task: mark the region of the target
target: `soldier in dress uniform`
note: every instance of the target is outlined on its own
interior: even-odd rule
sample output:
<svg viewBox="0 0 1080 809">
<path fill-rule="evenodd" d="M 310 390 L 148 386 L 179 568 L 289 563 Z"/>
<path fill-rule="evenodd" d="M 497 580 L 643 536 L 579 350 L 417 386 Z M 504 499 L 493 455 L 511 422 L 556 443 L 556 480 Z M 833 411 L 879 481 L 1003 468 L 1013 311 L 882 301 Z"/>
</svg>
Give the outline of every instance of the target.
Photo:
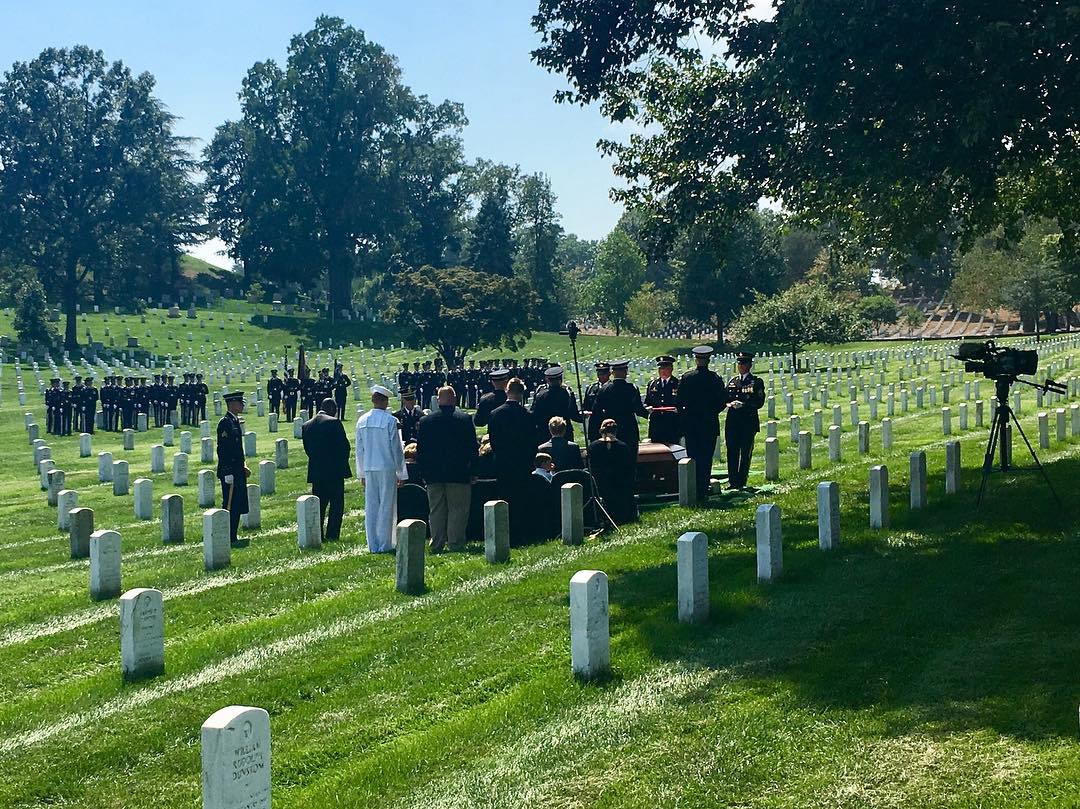
<svg viewBox="0 0 1080 809">
<path fill-rule="evenodd" d="M 416 404 L 415 393 L 410 389 L 405 389 L 400 392 L 402 407 L 392 415 L 398 420 L 403 446 L 415 440 L 420 420 L 423 416 L 423 412 Z"/>
<path fill-rule="evenodd" d="M 408 361 L 402 364 L 402 369 L 397 375 L 398 389 L 400 390 L 413 387 L 414 381 L 413 373 L 409 369 Z"/>
<path fill-rule="evenodd" d="M 110 431 L 114 430 L 113 417 L 113 407 L 112 403 L 115 390 L 113 384 L 114 377 L 110 376 L 105 376 L 100 392 L 100 398 L 103 415 L 103 430 Z"/>
<path fill-rule="evenodd" d="M 204 383 L 202 374 L 195 374 L 195 381 L 193 393 L 194 399 L 193 407 L 194 413 L 193 426 L 197 426 L 201 420 L 206 419 L 207 415 L 206 405 L 209 392 L 208 386 Z"/>
<path fill-rule="evenodd" d="M 72 431 L 72 419 L 73 411 L 72 394 L 69 382 L 65 380 L 62 384 L 62 388 L 59 396 L 60 418 L 60 435 L 71 435 Z"/>
<path fill-rule="evenodd" d="M 87 377 L 84 381 L 82 400 L 82 431 L 91 434 L 95 433 L 95 419 L 99 397 L 99 391 L 94 387 L 93 378 Z"/>
<path fill-rule="evenodd" d="M 504 368 L 495 368 L 489 372 L 488 377 L 493 389 L 481 397 L 473 418 L 474 426 L 482 427 L 488 424 L 492 412 L 506 402 L 506 388 L 510 378 L 510 371 Z"/>
<path fill-rule="evenodd" d="M 650 381 L 646 389 L 645 404 L 649 411 L 648 437 L 652 442 L 670 445 L 679 443 L 682 435 L 676 400 L 679 382 L 672 377 L 674 357 L 664 355 L 656 358 L 658 377 Z"/>
<path fill-rule="evenodd" d="M 591 442 L 599 437 L 600 419 L 595 419 L 591 416 L 595 408 L 596 397 L 601 389 L 610 379 L 610 364 L 601 360 L 594 365 L 597 380 L 586 387 L 583 394 L 582 409 L 585 420 L 587 441 Z"/>
<path fill-rule="evenodd" d="M 134 377 L 124 377 L 124 386 L 120 391 L 120 401 L 123 429 L 129 429 L 135 427 L 134 418 L 135 398 Z"/>
<path fill-rule="evenodd" d="M 180 422 L 185 425 L 190 425 L 190 413 L 192 397 L 191 392 L 192 383 L 191 379 L 192 375 L 188 373 L 184 373 L 178 386 L 178 392 L 180 416 Z"/>
<path fill-rule="evenodd" d="M 723 410 L 727 399 L 723 380 L 708 367 L 713 349 L 706 344 L 693 349 L 696 367 L 683 375 L 679 382 L 678 396 L 676 400 L 686 444 L 687 455 L 695 462 L 698 501 L 703 502 L 707 497 L 714 453 L 719 430 L 719 413 Z"/>
<path fill-rule="evenodd" d="M 602 387 L 597 395 L 594 407 L 594 417 L 602 421 L 609 418 L 615 420 L 618 426 L 617 438 L 629 446 L 636 454 L 640 439 L 637 417 L 648 418 L 648 413 L 644 406 L 639 389 L 626 379 L 629 360 L 616 360 L 611 363 L 612 379 Z"/>
<path fill-rule="evenodd" d="M 286 377 L 283 384 L 283 392 L 285 416 L 290 423 L 296 418 L 297 409 L 301 386 L 300 381 L 296 378 L 292 369 L 286 369 L 285 373 Z"/>
<path fill-rule="evenodd" d="M 315 396 L 314 397 L 315 381 L 309 374 L 300 382 L 300 409 L 306 413 L 306 419 L 312 418 L 314 414 Z"/>
<path fill-rule="evenodd" d="M 546 369 L 544 373 L 547 384 L 538 389 L 531 408 L 531 412 L 536 422 L 537 432 L 537 446 L 548 442 L 551 437 L 548 425 L 550 419 L 555 416 L 561 416 L 567 423 L 566 439 L 573 442 L 574 436 L 572 422 L 582 422 L 583 418 L 580 412 L 573 392 L 563 385 L 563 370 L 561 366 L 553 366 Z"/>
<path fill-rule="evenodd" d="M 46 390 L 45 395 L 46 417 L 46 429 L 48 434 L 60 434 L 60 429 L 59 425 L 60 421 L 60 378 L 50 378 L 50 388 Z"/>
<path fill-rule="evenodd" d="M 266 385 L 266 390 L 269 403 L 270 411 L 276 414 L 279 414 L 282 396 L 284 388 L 284 384 L 277 374 L 277 369 L 270 369 L 270 377 Z"/>
<path fill-rule="evenodd" d="M 74 383 L 71 390 L 71 401 L 73 413 L 72 422 L 73 431 L 84 432 L 83 425 L 83 399 L 84 393 L 83 378 L 79 375 L 74 376 Z"/>
<path fill-rule="evenodd" d="M 331 381 L 332 396 L 334 399 L 338 409 L 338 418 L 344 420 L 346 416 L 346 408 L 349 389 L 351 383 L 351 379 L 344 371 L 342 363 L 336 363 Z"/>
<path fill-rule="evenodd" d="M 161 403 L 162 396 L 161 395 L 162 390 L 161 377 L 159 374 L 154 374 L 149 386 L 150 398 L 150 414 L 153 420 L 153 426 L 158 427 L 163 427 L 163 417 Z"/>
<path fill-rule="evenodd" d="M 217 477 L 221 482 L 223 507 L 230 512 L 230 541 L 233 547 L 245 547 L 249 541 L 238 539 L 237 533 L 241 515 L 248 512 L 247 481 L 250 471 L 246 466 L 243 448 L 243 428 L 239 416 L 244 410 L 244 397 L 242 392 L 237 391 L 225 394 L 224 398 L 228 412 L 220 419 L 217 428 Z"/>
<path fill-rule="evenodd" d="M 163 386 L 163 402 L 164 418 L 166 423 L 172 423 L 173 415 L 176 412 L 179 405 L 180 397 L 179 387 L 175 384 L 175 376 L 171 375 L 165 377 L 165 383 Z"/>
<path fill-rule="evenodd" d="M 727 454 L 729 488 L 735 489 L 746 487 L 756 433 L 760 430 L 759 410 L 765 403 L 764 381 L 751 373 L 753 355 L 746 352 L 740 352 L 737 356 L 737 374 L 728 381 L 725 427 L 725 443 Z"/>
</svg>

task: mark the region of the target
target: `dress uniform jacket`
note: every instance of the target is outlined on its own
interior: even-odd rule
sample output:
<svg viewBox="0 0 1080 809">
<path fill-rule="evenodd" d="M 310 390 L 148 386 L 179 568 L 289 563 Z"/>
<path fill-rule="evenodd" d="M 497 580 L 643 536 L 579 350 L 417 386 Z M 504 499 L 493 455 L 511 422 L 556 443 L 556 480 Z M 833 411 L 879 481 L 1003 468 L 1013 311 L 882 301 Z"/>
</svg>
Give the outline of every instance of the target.
<svg viewBox="0 0 1080 809">
<path fill-rule="evenodd" d="M 650 412 L 648 431 L 649 439 L 655 443 L 672 444 L 678 443 L 682 435 L 679 414 L 673 411 Z M 649 407 L 676 407 L 679 381 L 673 377 L 667 379 L 657 378 L 650 381 L 647 387 L 645 397 L 645 405 Z"/>
<path fill-rule="evenodd" d="M 617 439 L 632 447 L 636 453 L 640 439 L 637 416 L 645 418 L 648 414 L 642 402 L 640 393 L 637 387 L 624 379 L 615 378 L 603 386 L 597 396 L 593 418 L 598 424 L 608 418 L 614 419 L 618 427 Z"/>
<path fill-rule="evenodd" d="M 243 428 L 237 416 L 227 412 L 220 420 L 217 427 L 217 477 L 224 485 L 226 476 L 233 475 L 232 505 L 229 512 L 242 514 L 247 512 L 248 508 L 245 469 L 245 460 L 243 448 Z M 228 503 L 228 486 L 224 490 L 226 499 L 223 505 Z"/>
<path fill-rule="evenodd" d="M 582 417 L 577 405 L 576 398 L 570 390 L 564 386 L 556 386 L 548 385 L 540 389 L 535 396 L 532 406 L 531 411 L 536 422 L 537 440 L 538 445 L 546 442 L 551 438 L 548 423 L 551 417 L 559 416 L 566 420 L 567 424 L 566 437 L 572 441 L 574 437 L 573 422 L 582 422 Z"/>
<path fill-rule="evenodd" d="M 476 426 L 481 427 L 488 425 L 490 417 L 495 410 L 506 402 L 506 394 L 504 390 L 493 390 L 483 395 L 480 399 L 473 421 Z"/>
</svg>

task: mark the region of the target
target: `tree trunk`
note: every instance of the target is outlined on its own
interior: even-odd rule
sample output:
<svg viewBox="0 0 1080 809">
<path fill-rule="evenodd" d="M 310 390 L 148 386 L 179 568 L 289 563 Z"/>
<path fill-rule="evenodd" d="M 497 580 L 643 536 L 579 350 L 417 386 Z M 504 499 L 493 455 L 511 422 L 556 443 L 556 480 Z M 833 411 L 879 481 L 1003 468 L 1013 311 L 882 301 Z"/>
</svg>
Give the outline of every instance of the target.
<svg viewBox="0 0 1080 809">
<path fill-rule="evenodd" d="M 791 346 L 792 367 L 793 371 L 797 372 L 798 368 L 797 357 L 797 353 L 798 347 L 794 345 Z"/>
<path fill-rule="evenodd" d="M 333 237 L 333 245 L 330 250 L 330 262 L 327 272 L 327 285 L 329 312 L 330 319 L 334 321 L 339 318 L 342 310 L 351 309 L 351 285 L 353 269 L 353 258 L 348 237 Z"/>
<path fill-rule="evenodd" d="M 68 350 L 73 350 L 78 347 L 77 322 L 77 315 L 76 311 L 78 288 L 79 283 L 77 273 L 77 257 L 69 256 L 67 260 L 63 290 L 63 304 L 66 321 L 65 326 L 64 347 Z"/>
<path fill-rule="evenodd" d="M 725 347 L 724 330 L 724 322 L 718 314 L 716 317 L 716 323 L 717 339 L 719 344 L 719 348 L 722 349 Z"/>
</svg>

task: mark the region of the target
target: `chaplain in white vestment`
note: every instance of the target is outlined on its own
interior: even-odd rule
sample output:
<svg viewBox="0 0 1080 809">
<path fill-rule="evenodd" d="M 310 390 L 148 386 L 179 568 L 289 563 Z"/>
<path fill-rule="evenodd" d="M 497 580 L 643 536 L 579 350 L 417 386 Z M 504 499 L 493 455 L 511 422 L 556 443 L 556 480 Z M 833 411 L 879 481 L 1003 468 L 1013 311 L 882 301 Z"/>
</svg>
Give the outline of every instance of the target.
<svg viewBox="0 0 1080 809">
<path fill-rule="evenodd" d="M 387 409 L 391 391 L 380 385 L 374 385 L 371 397 L 373 408 L 359 416 L 356 423 L 355 446 L 356 473 L 365 489 L 365 529 L 369 550 L 374 553 L 394 551 L 394 540 L 397 517 L 397 487 L 408 478 L 398 421 Z"/>
</svg>

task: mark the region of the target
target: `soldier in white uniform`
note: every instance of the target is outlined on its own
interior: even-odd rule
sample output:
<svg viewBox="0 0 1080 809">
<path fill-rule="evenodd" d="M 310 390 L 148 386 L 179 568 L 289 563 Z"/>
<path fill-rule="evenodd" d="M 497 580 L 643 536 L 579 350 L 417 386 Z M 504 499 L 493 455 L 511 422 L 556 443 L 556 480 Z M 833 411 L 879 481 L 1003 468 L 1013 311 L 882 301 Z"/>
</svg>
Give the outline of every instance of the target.
<svg viewBox="0 0 1080 809">
<path fill-rule="evenodd" d="M 356 473 L 365 489 L 365 528 L 369 550 L 374 553 L 394 551 L 394 532 L 397 520 L 397 487 L 408 478 L 402 442 L 397 420 L 387 409 L 391 391 L 380 385 L 374 385 L 371 393 L 372 409 L 360 415 L 356 423 L 355 442 Z"/>
</svg>

